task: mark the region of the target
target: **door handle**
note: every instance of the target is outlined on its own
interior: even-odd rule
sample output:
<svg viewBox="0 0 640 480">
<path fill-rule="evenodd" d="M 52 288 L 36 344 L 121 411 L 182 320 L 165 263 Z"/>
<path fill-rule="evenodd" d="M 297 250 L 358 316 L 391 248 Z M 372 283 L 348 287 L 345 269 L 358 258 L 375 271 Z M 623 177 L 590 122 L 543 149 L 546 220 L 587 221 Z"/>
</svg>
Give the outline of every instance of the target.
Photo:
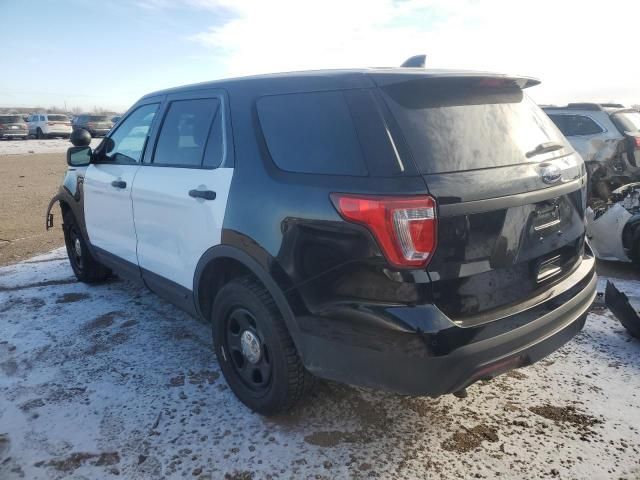
<svg viewBox="0 0 640 480">
<path fill-rule="evenodd" d="M 111 182 L 111 186 L 115 187 L 116 188 L 122 189 L 126 188 L 126 182 L 121 180 L 115 180 Z"/>
<path fill-rule="evenodd" d="M 189 196 L 196 198 L 201 198 L 207 200 L 215 200 L 216 196 L 216 192 L 209 190 L 201 190 L 193 189 L 189 191 Z"/>
</svg>

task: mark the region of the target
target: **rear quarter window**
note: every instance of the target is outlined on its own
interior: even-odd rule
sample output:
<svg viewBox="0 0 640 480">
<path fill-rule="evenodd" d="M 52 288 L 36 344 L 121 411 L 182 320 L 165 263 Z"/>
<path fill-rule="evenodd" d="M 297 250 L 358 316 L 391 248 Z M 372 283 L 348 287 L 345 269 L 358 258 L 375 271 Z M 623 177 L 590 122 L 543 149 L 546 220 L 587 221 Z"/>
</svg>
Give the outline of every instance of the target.
<svg viewBox="0 0 640 480">
<path fill-rule="evenodd" d="M 339 91 L 328 91 L 267 96 L 257 99 L 257 109 L 260 123 L 269 152 L 276 166 L 282 170 L 290 172 L 320 174 L 366 176 L 368 172 L 362 150 L 360 146 L 355 125 L 343 92 Z"/>
<path fill-rule="evenodd" d="M 594 120 L 587 116 L 582 115 L 552 114 L 548 114 L 551 119 L 565 136 L 573 136 L 594 135 L 602 133 L 604 130 Z"/>
</svg>

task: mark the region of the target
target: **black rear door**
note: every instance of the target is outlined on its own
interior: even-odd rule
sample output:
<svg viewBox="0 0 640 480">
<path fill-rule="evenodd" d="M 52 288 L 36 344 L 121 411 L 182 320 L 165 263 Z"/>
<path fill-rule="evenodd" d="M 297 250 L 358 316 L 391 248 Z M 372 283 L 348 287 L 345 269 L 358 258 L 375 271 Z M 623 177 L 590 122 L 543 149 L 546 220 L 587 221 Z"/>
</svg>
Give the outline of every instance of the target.
<svg viewBox="0 0 640 480">
<path fill-rule="evenodd" d="M 438 246 L 428 268 L 432 280 L 435 302 L 451 318 L 465 324 L 479 323 L 514 311 L 564 277 L 579 264 L 583 247 L 586 180 L 583 162 L 548 117 L 524 94 L 517 82 L 492 78 L 410 78 L 391 82 L 387 77 L 379 81 L 383 97 L 412 156 L 413 161 L 425 180 L 430 194 L 436 198 L 438 205 Z"/>
</svg>

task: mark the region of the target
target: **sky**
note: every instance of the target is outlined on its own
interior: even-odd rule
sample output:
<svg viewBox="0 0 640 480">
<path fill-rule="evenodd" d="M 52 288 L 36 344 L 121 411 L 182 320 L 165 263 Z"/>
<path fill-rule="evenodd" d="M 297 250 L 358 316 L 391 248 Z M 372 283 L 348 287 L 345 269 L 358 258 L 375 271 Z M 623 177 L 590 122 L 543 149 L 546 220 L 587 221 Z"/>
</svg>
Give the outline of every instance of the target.
<svg viewBox="0 0 640 480">
<path fill-rule="evenodd" d="M 103 108 L 123 112 L 142 95 L 163 88 L 242 75 L 308 69 L 383 66 L 398 66 L 411 55 L 426 53 L 428 67 L 484 70 L 533 76 L 542 80 L 542 84 L 528 91 L 536 102 L 561 104 L 570 101 L 611 101 L 640 105 L 640 62 L 638 58 L 640 2 L 632 0 L 585 1 L 561 0 L 283 0 L 110 0 L 99 2 L 80 0 L 0 0 L 0 106 L 32 107 Z"/>
</svg>

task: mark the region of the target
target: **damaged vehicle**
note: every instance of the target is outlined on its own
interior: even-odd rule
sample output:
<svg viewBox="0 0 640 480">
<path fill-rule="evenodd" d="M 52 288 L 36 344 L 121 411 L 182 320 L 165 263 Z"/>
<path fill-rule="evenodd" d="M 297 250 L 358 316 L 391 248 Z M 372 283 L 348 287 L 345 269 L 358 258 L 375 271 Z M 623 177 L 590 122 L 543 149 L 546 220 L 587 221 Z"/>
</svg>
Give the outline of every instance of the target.
<svg viewBox="0 0 640 480">
<path fill-rule="evenodd" d="M 626 108 L 619 104 L 571 103 L 566 106 L 542 106 L 544 110 L 581 156 L 586 164 L 590 181 L 590 198 L 607 202 L 612 191 L 623 185 L 640 180 L 640 112 L 634 109 Z"/>
<path fill-rule="evenodd" d="M 605 304 L 620 322 L 630 335 L 640 340 L 640 319 L 638 298 L 630 298 L 624 293 L 619 290 L 611 281 L 607 281 L 605 293 Z"/>
<path fill-rule="evenodd" d="M 587 236 L 589 244 L 597 258 L 604 260 L 629 262 L 629 260 L 640 267 L 640 182 L 634 182 L 614 190 L 609 197 L 608 202 L 595 201 L 587 210 L 586 216 L 587 224 Z"/>
<path fill-rule="evenodd" d="M 586 170 L 583 161 L 552 122 L 524 92 L 540 82 L 529 77 L 408 67 L 294 72 L 208 82 L 151 93 L 136 102 L 94 150 L 88 132 L 75 131 L 67 157 L 69 169 L 53 203 L 60 204 L 69 263 L 80 282 L 99 282 L 114 273 L 143 285 L 211 325 L 214 350 L 226 381 L 238 398 L 254 411 L 271 415 L 290 408 L 303 396 L 314 376 L 409 395 L 462 394 L 468 385 L 533 363 L 560 348 L 582 329 L 596 290 L 595 260 L 585 244 Z M 47 212 L 48 228 L 54 218 Z"/>
</svg>

